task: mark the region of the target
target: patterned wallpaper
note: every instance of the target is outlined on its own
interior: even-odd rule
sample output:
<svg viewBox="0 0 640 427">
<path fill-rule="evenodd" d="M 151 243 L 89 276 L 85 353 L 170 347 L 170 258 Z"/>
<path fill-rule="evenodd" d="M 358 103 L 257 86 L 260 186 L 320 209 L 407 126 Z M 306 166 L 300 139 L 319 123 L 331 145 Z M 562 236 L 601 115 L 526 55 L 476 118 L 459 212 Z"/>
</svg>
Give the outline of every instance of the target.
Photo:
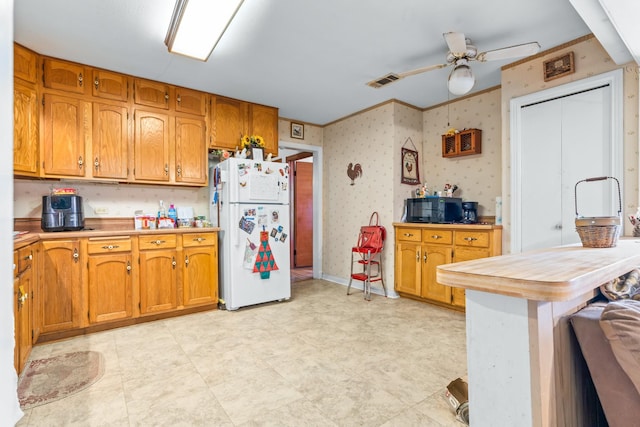
<svg viewBox="0 0 640 427">
<path fill-rule="evenodd" d="M 500 88 L 496 89 L 424 111 L 424 156 L 422 160 L 423 180 L 431 191 L 442 190 L 446 183 L 458 185 L 459 188 L 454 195 L 466 201 L 479 201 L 478 212 L 479 216 L 495 216 L 495 198 L 501 195 L 501 102 Z M 449 158 L 442 158 L 442 135 L 451 127 L 460 130 L 467 128 L 476 128 L 482 130 L 481 141 L 482 149 L 480 154 Z"/>
<path fill-rule="evenodd" d="M 638 131 L 638 111 L 639 101 L 638 66 L 631 63 L 620 67 L 613 62 L 599 42 L 593 37 L 589 37 L 574 44 L 503 70 L 502 75 L 502 97 L 501 101 L 502 121 L 502 157 L 503 227 L 503 253 L 510 252 L 510 178 L 509 174 L 510 148 L 510 100 L 514 98 L 617 69 L 622 68 L 624 76 L 624 104 L 623 108 L 624 134 L 624 174 L 623 218 L 635 212 L 639 202 L 638 173 L 638 150 L 639 146 Z M 571 51 L 574 52 L 575 73 L 545 83 L 543 76 L 543 62 Z M 624 220 L 624 235 L 632 235 L 632 228 L 629 222 Z"/>
</svg>

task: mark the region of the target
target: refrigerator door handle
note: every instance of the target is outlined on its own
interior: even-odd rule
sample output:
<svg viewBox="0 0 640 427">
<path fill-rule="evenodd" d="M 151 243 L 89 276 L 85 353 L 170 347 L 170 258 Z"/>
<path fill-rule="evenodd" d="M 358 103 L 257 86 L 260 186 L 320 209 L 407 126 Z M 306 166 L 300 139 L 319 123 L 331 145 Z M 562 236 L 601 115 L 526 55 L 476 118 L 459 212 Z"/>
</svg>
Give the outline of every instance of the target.
<svg viewBox="0 0 640 427">
<path fill-rule="evenodd" d="M 240 204 L 236 203 L 232 203 L 230 206 L 230 211 L 231 213 L 230 218 L 233 221 L 240 221 L 241 217 L 241 208 Z M 240 246 L 241 242 L 240 227 L 238 223 L 234 223 L 232 222 L 229 226 L 233 228 L 232 235 L 236 237 L 233 243 L 236 247 Z"/>
</svg>

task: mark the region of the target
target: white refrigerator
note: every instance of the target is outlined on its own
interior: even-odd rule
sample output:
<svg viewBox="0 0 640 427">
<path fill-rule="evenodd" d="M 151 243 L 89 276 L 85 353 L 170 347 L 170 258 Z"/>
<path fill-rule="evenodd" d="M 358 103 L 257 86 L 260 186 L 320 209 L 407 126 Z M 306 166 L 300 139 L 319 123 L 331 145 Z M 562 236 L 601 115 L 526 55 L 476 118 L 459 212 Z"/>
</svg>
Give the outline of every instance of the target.
<svg viewBox="0 0 640 427">
<path fill-rule="evenodd" d="M 212 172 L 211 187 L 211 218 L 218 217 L 220 230 L 219 235 L 219 265 L 220 277 L 219 296 L 227 310 L 235 310 L 242 307 L 268 302 L 288 300 L 291 295 L 290 270 L 290 252 L 289 183 L 289 169 L 287 164 L 245 159 L 231 158 L 218 164 Z"/>
</svg>

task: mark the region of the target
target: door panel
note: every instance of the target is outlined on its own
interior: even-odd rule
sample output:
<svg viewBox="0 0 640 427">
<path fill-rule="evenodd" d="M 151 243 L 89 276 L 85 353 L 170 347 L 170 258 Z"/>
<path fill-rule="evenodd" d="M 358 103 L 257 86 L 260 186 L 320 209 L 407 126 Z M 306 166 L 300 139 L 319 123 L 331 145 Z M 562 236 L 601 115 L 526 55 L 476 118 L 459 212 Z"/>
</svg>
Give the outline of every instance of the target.
<svg viewBox="0 0 640 427">
<path fill-rule="evenodd" d="M 297 161 L 293 163 L 295 167 L 294 182 L 294 208 L 295 212 L 294 233 L 294 267 L 308 267 L 313 265 L 313 162 L 305 162 Z"/>
</svg>

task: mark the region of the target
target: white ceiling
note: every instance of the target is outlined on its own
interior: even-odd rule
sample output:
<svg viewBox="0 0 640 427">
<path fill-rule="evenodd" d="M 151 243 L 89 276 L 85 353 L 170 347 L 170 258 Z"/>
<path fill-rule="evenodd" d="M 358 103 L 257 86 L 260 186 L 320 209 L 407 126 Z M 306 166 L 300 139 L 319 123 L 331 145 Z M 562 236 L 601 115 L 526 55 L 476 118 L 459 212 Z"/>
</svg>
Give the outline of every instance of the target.
<svg viewBox="0 0 640 427">
<path fill-rule="evenodd" d="M 420 107 L 435 105 L 453 98 L 445 88 L 450 67 L 407 78 L 380 89 L 369 88 L 365 83 L 388 72 L 400 72 L 445 61 L 446 47 L 442 34 L 451 31 L 464 32 L 481 52 L 537 40 L 543 51 L 591 32 L 567 0 L 393 0 L 246 0 L 215 50 L 206 63 L 169 53 L 163 43 L 176 0 L 15 0 L 15 41 L 40 53 L 125 73 L 263 104 L 279 107 L 281 117 L 322 125 L 388 100 L 395 99 Z M 474 92 L 500 84 L 500 67 L 514 60 L 470 64 L 477 78 Z"/>
</svg>

